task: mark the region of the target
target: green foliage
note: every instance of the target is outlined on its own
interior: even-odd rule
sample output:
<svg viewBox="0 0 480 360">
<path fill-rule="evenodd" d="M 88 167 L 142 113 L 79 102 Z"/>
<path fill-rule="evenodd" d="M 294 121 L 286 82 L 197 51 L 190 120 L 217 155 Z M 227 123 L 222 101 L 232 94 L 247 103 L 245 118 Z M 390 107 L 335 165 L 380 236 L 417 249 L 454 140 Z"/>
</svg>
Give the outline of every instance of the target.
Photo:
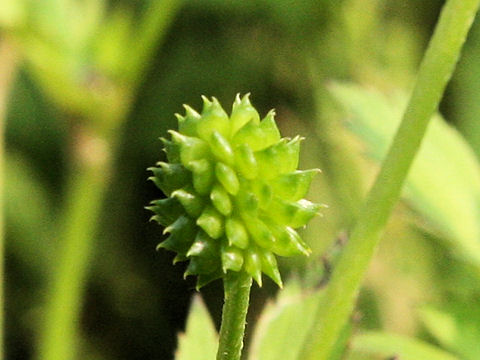
<svg viewBox="0 0 480 360">
<path fill-rule="evenodd" d="M 439 310 L 429 306 L 425 307 L 420 310 L 420 318 L 431 335 L 443 346 L 459 356 L 460 358 L 470 360 L 478 359 L 480 355 L 480 350 L 478 346 L 478 342 L 480 338 L 480 312 L 478 307 L 472 308 L 466 308 L 459 303 L 454 303 L 444 310 Z"/>
<path fill-rule="evenodd" d="M 158 167 L 150 168 L 154 175 L 151 179 L 169 198 L 165 200 L 154 201 L 149 209 L 156 214 L 152 219 L 166 227 L 164 232 L 170 236 L 158 246 L 178 253 L 175 261 L 190 260 L 185 275 L 198 275 L 197 287 L 199 288 L 231 271 L 244 271 L 256 280 L 258 284 L 262 285 L 261 272 L 265 273 L 281 287 L 282 283 L 275 255 L 288 256 L 301 254 L 308 255 L 310 250 L 294 229 L 302 227 L 318 212 L 320 206 L 304 199 L 316 170 L 297 171 L 300 138 L 289 139 L 281 138 L 271 111 L 262 121 L 246 95 L 241 99 L 238 95 L 233 105 L 232 113 L 229 118 L 215 97 L 211 101 L 204 97 L 204 106 L 201 115 L 187 105 L 185 117 L 178 115 L 179 132 L 170 130 L 171 140 L 163 140 L 169 163 L 159 163 Z M 180 203 L 184 210 L 174 210 Z"/>
<path fill-rule="evenodd" d="M 480 268 L 480 226 L 478 220 L 480 216 L 480 167 L 472 150 L 459 133 L 437 114 L 433 119 L 407 179 L 404 196 L 411 206 L 429 221 L 430 227 L 442 232 L 442 238 L 450 239 L 456 251 L 462 258 Z M 329 88 L 345 110 L 348 119 L 347 126 L 365 143 L 367 154 L 379 163 L 384 157 L 389 144 L 399 123 L 406 99 L 399 95 L 390 100 L 378 92 L 368 90 L 357 85 L 336 83 Z"/>
<path fill-rule="evenodd" d="M 308 198 L 330 204 L 325 219 L 297 232 L 313 251 L 311 256 L 277 260 L 283 278 L 294 272 L 303 284 L 311 278 L 310 267 L 325 275 L 320 285 L 325 287 L 338 264 L 331 252 L 343 253 L 350 225 L 354 223 L 366 191 L 387 148 L 405 102 L 404 89 L 411 89 L 422 53 L 443 1 L 346 0 L 332 1 L 302 0 L 189 1 L 115 0 L 0 0 L 0 41 L 9 43 L 17 56 L 18 74 L 9 97 L 4 98 L 5 60 L 0 58 L 0 114 L 7 105 L 5 189 L 6 209 L 6 358 L 27 358 L 38 351 L 36 340 L 45 330 L 43 319 L 49 318 L 43 301 L 66 295 L 79 310 L 74 332 L 59 330 L 54 353 L 63 360 L 60 350 L 72 334 L 81 359 L 173 359 L 176 333 L 184 327 L 188 303 L 194 287 L 193 279 L 181 280 L 186 264 L 171 266 L 171 253 L 151 251 L 162 238 L 156 224 L 148 224 L 148 212 L 139 211 L 147 200 L 158 197 L 158 190 L 145 179 L 145 168 L 159 159 L 156 137 L 174 126 L 171 115 L 184 102 L 200 107 L 199 94 L 216 94 L 223 104 L 239 92 L 254 92 L 258 111 L 267 117 L 261 132 L 254 125 L 237 136 L 249 146 L 239 146 L 233 157 L 240 175 L 250 180 L 272 174 L 256 167 L 250 150 L 276 140 L 279 128 L 284 136 L 308 135 L 302 145 L 301 168 L 321 167 L 325 174 L 314 181 Z M 424 140 L 432 152 L 411 170 L 418 175 L 415 184 L 409 179 L 403 195 L 408 207 L 398 205 L 363 286 L 353 319 L 336 341 L 336 359 L 368 329 L 383 335 L 376 340 L 388 343 L 394 333 L 418 344 L 434 344 L 463 359 L 477 359 L 479 282 L 477 237 L 478 163 L 455 130 L 433 124 L 438 131 Z M 227 168 L 212 169 L 201 160 L 185 171 L 193 188 L 183 189 L 184 184 L 165 185 L 161 174 L 178 171 L 165 161 L 153 175 L 170 197 L 154 202 L 165 209 L 156 219 L 169 226 L 182 215 L 201 217 L 205 200 L 214 209 L 200 221 L 207 225 L 215 212 L 225 219 L 224 233 L 234 246 L 225 249 L 219 261 L 239 270 L 243 253 L 255 243 L 241 218 L 233 217 L 235 184 L 227 190 L 217 179 L 216 171 L 227 185 L 230 175 Z M 302 300 L 311 301 L 311 291 L 296 287 L 298 298 L 292 295 L 292 284 L 289 280 L 274 302 L 276 286 L 269 282 L 252 292 L 248 327 L 251 353 L 291 355 L 283 344 L 302 337 L 313 317 L 313 311 L 300 318 Z M 480 64 L 477 22 L 441 109 L 453 129 L 459 129 L 478 154 L 478 84 Z M 77 145 L 83 131 L 108 146 L 108 167 L 90 173 L 92 182 L 74 182 L 83 175 L 77 166 Z M 287 202 L 299 201 L 316 171 L 306 170 L 275 178 L 268 185 Z M 347 360 L 384 360 L 406 343 L 397 341 L 383 352 L 380 344 L 348 354 Z M 221 282 L 215 282 L 200 290 L 218 324 L 221 304 Z M 281 230 L 266 222 L 276 239 L 275 254 L 289 257 L 300 251 Z M 44 287 L 55 278 L 60 263 L 77 264 L 79 257 L 83 263 L 64 278 L 66 292 Z M 233 160 L 217 135 L 209 146 L 226 167 Z M 344 109 L 356 138 L 345 131 L 337 120 L 338 107 L 328 90 L 332 91 Z M 75 187 L 76 205 L 79 226 L 68 220 L 67 204 Z M 61 261 L 67 224 L 74 239 L 69 259 Z M 112 179 L 101 196 L 94 195 L 97 179 Z M 271 195 L 260 186 L 251 189 L 264 203 Z M 183 335 L 180 343 L 195 341 L 210 330 L 196 335 Z M 285 217 L 289 209 L 276 202 L 274 211 Z M 203 328 L 213 328 L 207 314 L 203 313 Z M 368 152 L 369 162 L 357 152 L 359 145 Z M 279 110 L 276 118 L 266 112 L 272 106 Z M 241 126 L 243 112 L 237 113 L 235 122 Z M 319 275 L 309 285 L 319 287 Z M 266 300 L 268 305 L 265 317 L 261 308 Z M 254 270 L 259 258 L 249 259 Z M 88 145 L 84 154 L 94 154 Z M 203 247 L 192 248 L 192 256 Z M 213 346 L 208 358 L 215 358 Z"/>
<path fill-rule="evenodd" d="M 248 360 L 270 360 L 277 359 L 294 360 L 299 359 L 302 346 L 313 320 L 311 314 L 319 304 L 324 290 L 305 289 L 298 278 L 288 279 L 284 288 L 278 295 L 275 300 L 270 301 L 262 311 L 261 315 L 256 324 L 248 354 Z M 175 360 L 189 360 L 200 354 L 206 359 L 214 358 L 210 356 L 217 348 L 217 335 L 210 318 L 199 296 L 195 296 L 192 307 L 188 316 L 186 332 L 179 335 L 179 346 Z M 350 332 L 345 330 L 345 336 L 340 339 L 329 360 L 336 360 L 342 358 Z"/>
<path fill-rule="evenodd" d="M 60 222 L 62 243 L 54 258 L 59 263 L 54 265 L 48 292 L 45 321 L 40 336 L 38 355 L 41 359 L 72 358 L 76 355 L 78 340 L 77 333 L 77 320 L 82 301 L 82 293 L 92 252 L 93 239 L 109 177 L 113 150 L 116 146 L 119 128 L 124 122 L 132 100 L 155 44 L 165 30 L 179 2 L 175 1 L 161 1 L 147 2 L 143 13 L 133 22 L 134 10 L 113 12 L 119 16 L 109 14 L 105 1 L 97 0 L 74 1 L 68 0 L 49 0 L 40 2 L 20 1 L 18 7 L 2 6 L 2 10 L 7 10 L 7 16 L 13 16 L 10 23 L 1 17 L 0 26 L 7 29 L 29 71 L 48 96 L 69 115 L 73 130 L 71 136 L 72 147 L 65 204 Z M 128 51 L 133 51 L 134 56 L 127 56 Z"/>
<path fill-rule="evenodd" d="M 322 294 L 321 290 L 310 292 L 303 290 L 298 280 L 289 280 L 286 284 L 285 288 L 280 292 L 275 300 L 268 303 L 263 312 L 256 325 L 249 356 L 249 360 L 273 360 L 277 359 L 292 360 L 298 360 L 299 356 L 308 331 L 313 322 L 312 314 L 318 305 Z"/>
<path fill-rule="evenodd" d="M 3 26 L 10 26 L 13 33 L 17 36 L 20 48 L 30 71 L 49 96 L 62 108 L 88 119 L 103 131 L 109 131 L 119 123 L 130 102 L 133 91 L 137 86 L 139 79 L 149 62 L 153 49 L 165 31 L 180 2 L 175 0 L 144 1 L 141 11 L 136 16 L 134 9 L 121 6 L 109 10 L 106 2 L 101 0 L 91 0 L 77 1 L 68 0 L 33 2 L 21 0 L 17 1 L 6 1 L 3 9 L 6 13 Z"/>
<path fill-rule="evenodd" d="M 207 360 L 214 359 L 217 351 L 218 343 L 218 335 L 208 312 L 200 296 L 196 295 L 193 299 L 190 309 L 186 326 L 185 333 L 179 335 L 177 352 L 176 350 L 175 360 L 194 360 L 203 359 Z"/>
<path fill-rule="evenodd" d="M 384 229 L 395 205 L 400 198 L 401 190 L 414 159 L 417 154 L 431 118 L 438 107 L 448 82 L 452 75 L 466 37 L 480 5 L 479 0 L 449 0 L 444 6 L 436 28 L 421 64 L 418 76 L 411 96 L 402 118 L 400 125 L 393 139 L 379 173 L 367 196 L 357 220 L 351 232 L 350 238 L 342 253 L 325 294 L 325 298 L 315 315 L 316 320 L 311 333 L 305 344 L 304 357 L 311 360 L 327 359 L 349 316 L 353 310 L 359 289 Z"/>
<path fill-rule="evenodd" d="M 324 289 L 308 289 L 296 277 L 288 280 L 284 289 L 280 292 L 275 300 L 269 302 L 263 310 L 254 331 L 248 358 L 250 360 L 272 360 L 276 359 L 295 360 L 300 359 L 303 345 L 314 320 L 312 314 L 320 304 Z M 329 356 L 329 360 L 337 360 L 342 359 L 350 333 L 351 326 L 347 325 L 338 340 L 336 345 Z"/>
<path fill-rule="evenodd" d="M 54 218 L 53 208 L 44 185 L 30 165 L 19 154 L 6 154 L 5 195 L 6 217 L 8 226 L 6 230 L 8 236 L 21 239 L 23 241 L 9 242 L 9 250 L 15 254 L 24 267 L 28 268 L 31 273 L 35 275 L 35 281 L 44 282 L 51 269 L 51 265 L 56 249 L 54 238 L 56 222 Z"/>
<path fill-rule="evenodd" d="M 387 357 L 398 357 L 403 360 L 416 360 L 420 359 L 439 360 L 459 360 L 457 357 L 419 340 L 393 334 L 377 332 L 367 332 L 353 337 L 351 344 L 353 354 L 367 354 L 370 360 L 374 355 L 379 356 L 381 360 Z M 352 360 L 357 358 L 351 356 Z"/>
</svg>

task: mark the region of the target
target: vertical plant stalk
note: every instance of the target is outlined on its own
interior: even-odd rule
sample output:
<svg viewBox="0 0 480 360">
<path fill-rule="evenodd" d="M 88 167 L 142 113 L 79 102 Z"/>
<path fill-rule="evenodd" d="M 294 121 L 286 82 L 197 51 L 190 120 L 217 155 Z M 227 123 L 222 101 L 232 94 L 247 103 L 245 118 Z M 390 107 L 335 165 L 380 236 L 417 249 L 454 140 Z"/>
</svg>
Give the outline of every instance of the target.
<svg viewBox="0 0 480 360">
<path fill-rule="evenodd" d="M 39 359 L 46 360 L 75 359 L 77 347 L 77 331 L 82 300 L 83 285 L 85 282 L 96 228 L 98 224 L 103 195 L 108 184 L 111 152 L 110 143 L 87 132 L 79 130 L 74 143 L 73 156 L 74 160 L 67 186 L 67 195 L 63 220 L 62 239 L 62 246 L 54 272 L 50 291 L 51 297 L 48 301 L 45 316 L 45 325 L 41 334 L 39 352 Z"/>
<path fill-rule="evenodd" d="M 224 287 L 225 299 L 222 316 L 222 323 L 220 331 L 220 335 L 219 346 L 217 354 L 217 360 L 240 360 L 243 345 L 244 333 L 249 302 L 250 291 L 252 283 L 252 279 L 249 274 L 242 272 L 237 273 L 230 271 L 224 279 Z"/>
<path fill-rule="evenodd" d="M 149 8 L 141 22 L 141 30 L 138 35 L 135 62 L 129 64 L 134 74 L 123 84 L 118 84 L 119 95 L 111 99 L 111 103 L 86 117 L 84 127 L 76 129 L 73 153 L 73 164 L 69 172 L 67 184 L 61 236 L 61 248 L 48 292 L 44 323 L 41 329 L 37 355 L 37 360 L 71 360 L 77 358 L 78 342 L 78 333 L 84 285 L 88 275 L 88 266 L 93 252 L 94 238 L 101 214 L 102 205 L 112 169 L 112 160 L 118 141 L 118 133 L 129 111 L 136 91 L 155 47 L 163 38 L 166 31 L 182 2 L 179 0 L 149 1 Z"/>
<path fill-rule="evenodd" d="M 426 131 L 430 119 L 437 108 L 447 83 L 451 77 L 460 53 L 461 49 L 480 4 L 480 0 L 449 0 L 443 8 L 439 21 L 421 65 L 415 87 L 399 128 L 374 185 L 370 191 L 350 238 L 333 273 L 330 283 L 315 315 L 315 322 L 305 343 L 301 360 L 322 360 L 327 359 L 341 330 L 353 309 L 360 286 L 383 230 L 396 202 L 398 201 L 403 184 Z"/>
<path fill-rule="evenodd" d="M 4 230 L 4 184 L 5 162 L 5 149 L 4 134 L 7 111 L 7 106 L 9 91 L 15 77 L 17 61 L 16 51 L 7 39 L 0 42 L 0 360 L 5 359 L 4 342 L 4 329 L 5 323 L 4 318 L 4 286 L 5 282 L 4 269 L 4 252 L 5 247 Z"/>
<path fill-rule="evenodd" d="M 147 7 L 142 18 L 137 41 L 134 50 L 136 55 L 135 59 L 135 63 L 131 65 L 134 73 L 131 82 L 137 85 L 140 85 L 139 77 L 143 75 L 143 69 L 151 65 L 152 56 L 155 49 L 162 45 L 165 35 L 178 11 L 185 1 L 181 0 L 161 0 L 148 1 Z"/>
</svg>

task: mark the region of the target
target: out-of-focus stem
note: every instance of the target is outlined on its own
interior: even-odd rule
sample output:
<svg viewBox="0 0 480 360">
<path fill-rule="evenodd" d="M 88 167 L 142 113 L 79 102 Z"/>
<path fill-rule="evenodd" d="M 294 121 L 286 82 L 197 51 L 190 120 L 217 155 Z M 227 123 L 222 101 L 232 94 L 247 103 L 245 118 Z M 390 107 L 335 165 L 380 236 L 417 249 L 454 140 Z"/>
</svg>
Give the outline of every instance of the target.
<svg viewBox="0 0 480 360">
<path fill-rule="evenodd" d="M 88 274 L 88 267 L 92 252 L 95 231 L 98 225 L 105 193 L 112 170 L 112 159 L 117 143 L 118 133 L 128 113 L 141 77 L 144 72 L 155 47 L 161 39 L 181 4 L 181 0 L 168 0 L 162 1 L 150 0 L 148 11 L 141 21 L 136 46 L 133 50 L 135 56 L 124 58 L 134 74 L 123 84 L 115 84 L 118 88 L 118 96 L 109 103 L 88 114 L 83 127 L 78 128 L 74 134 L 73 166 L 70 170 L 66 195 L 62 234 L 57 266 L 53 272 L 50 287 L 47 291 L 47 299 L 44 326 L 41 330 L 37 360 L 72 360 L 77 356 L 78 342 L 79 317 L 81 310 L 83 290 Z"/>
<path fill-rule="evenodd" d="M 7 111 L 8 95 L 16 73 L 17 55 L 15 49 L 7 39 L 0 40 L 0 360 L 4 360 L 4 285 L 5 281 L 4 270 L 4 250 L 5 246 L 4 241 L 4 195 L 5 151 L 4 134 Z"/>
<path fill-rule="evenodd" d="M 58 259 L 51 281 L 51 286 L 48 293 L 51 297 L 47 301 L 47 306 L 45 314 L 45 325 L 40 336 L 39 360 L 61 360 L 74 359 L 78 348 L 76 332 L 77 332 L 82 300 L 83 287 L 86 281 L 88 266 L 92 251 L 91 250 L 101 211 L 103 195 L 109 180 L 111 149 L 111 143 L 84 128 L 80 128 L 75 131 L 73 145 L 73 162 L 67 187 L 67 195 L 62 224 L 62 241 Z"/>
<path fill-rule="evenodd" d="M 437 108 L 447 83 L 451 77 L 464 42 L 480 4 L 480 0 L 448 0 L 442 11 L 438 24 L 421 65 L 415 87 L 399 128 L 377 178 L 369 194 L 354 228 L 334 271 L 330 283 L 315 315 L 315 323 L 306 342 L 300 360 L 327 360 L 342 328 L 346 322 L 353 309 L 360 286 L 383 230 L 396 202 L 398 201 L 403 184 L 426 131 L 430 119 Z"/>
</svg>

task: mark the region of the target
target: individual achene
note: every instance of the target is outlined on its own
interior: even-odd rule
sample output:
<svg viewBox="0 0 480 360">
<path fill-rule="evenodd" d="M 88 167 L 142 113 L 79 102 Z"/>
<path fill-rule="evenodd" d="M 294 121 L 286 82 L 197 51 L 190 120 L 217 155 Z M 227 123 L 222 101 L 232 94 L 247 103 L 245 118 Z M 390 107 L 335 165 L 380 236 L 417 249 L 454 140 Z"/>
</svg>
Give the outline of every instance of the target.
<svg viewBox="0 0 480 360">
<path fill-rule="evenodd" d="M 190 260 L 185 275 L 198 275 L 197 289 L 231 271 L 244 271 L 253 277 L 261 287 L 263 272 L 281 287 L 282 283 L 275 256 L 309 255 L 310 249 L 294 229 L 304 226 L 316 214 L 321 206 L 303 199 L 317 170 L 297 170 L 301 138 L 282 138 L 274 120 L 275 111 L 270 111 L 262 121 L 246 94 L 242 99 L 238 94 L 233 104 L 232 114 L 228 116 L 216 98 L 209 99 L 203 97 L 204 106 L 201 115 L 185 104 L 186 115 L 177 115 L 179 131 L 170 130 L 171 140 L 163 139 L 168 162 L 159 162 L 156 167 L 148 168 L 154 174 L 150 178 L 165 194 L 167 198 L 153 201 L 148 208 L 156 214 L 152 218 L 165 227 L 164 233 L 170 236 L 157 247 L 177 252 L 174 262 Z"/>
</svg>

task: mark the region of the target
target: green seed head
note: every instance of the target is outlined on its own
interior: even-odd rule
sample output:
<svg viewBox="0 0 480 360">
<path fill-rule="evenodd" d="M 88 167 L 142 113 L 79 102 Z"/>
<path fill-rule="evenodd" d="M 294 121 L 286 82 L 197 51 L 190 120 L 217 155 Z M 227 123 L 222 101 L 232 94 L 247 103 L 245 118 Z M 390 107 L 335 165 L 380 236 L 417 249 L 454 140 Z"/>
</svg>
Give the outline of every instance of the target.
<svg viewBox="0 0 480 360">
<path fill-rule="evenodd" d="M 242 99 L 237 95 L 230 118 L 215 98 L 209 99 L 203 96 L 204 106 L 201 115 L 185 104 L 186 115 L 176 115 L 179 123 L 179 131 L 170 130 L 171 140 L 163 139 L 168 162 L 159 162 L 156 167 L 150 168 L 153 174 L 150 179 L 164 192 L 167 198 L 153 201 L 148 208 L 156 214 L 151 218 L 165 227 L 164 233 L 170 235 L 158 246 L 178 253 L 174 261 L 189 261 L 185 275 L 198 275 L 197 288 L 221 277 L 228 271 L 246 271 L 261 285 L 262 271 L 281 287 L 282 283 L 275 256 L 309 255 L 310 249 L 294 229 L 304 226 L 318 211 L 321 206 L 303 199 L 308 190 L 313 176 L 320 171 L 316 169 L 301 171 L 297 170 L 301 137 L 291 139 L 281 138 L 271 110 L 262 121 L 246 95 Z"/>
</svg>

